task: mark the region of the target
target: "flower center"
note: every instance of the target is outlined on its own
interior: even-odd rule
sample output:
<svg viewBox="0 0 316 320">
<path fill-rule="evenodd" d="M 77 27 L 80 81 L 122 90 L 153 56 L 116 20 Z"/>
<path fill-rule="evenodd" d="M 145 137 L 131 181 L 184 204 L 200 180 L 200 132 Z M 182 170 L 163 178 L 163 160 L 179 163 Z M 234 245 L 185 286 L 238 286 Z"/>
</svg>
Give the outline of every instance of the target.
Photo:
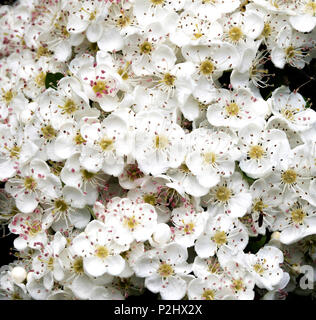
<svg viewBox="0 0 316 320">
<path fill-rule="evenodd" d="M 296 209 L 291 211 L 291 217 L 293 222 L 297 224 L 299 224 L 303 223 L 305 216 L 306 218 L 306 213 L 301 209 Z"/>
<path fill-rule="evenodd" d="M 2 96 L 6 103 L 9 104 L 13 98 L 14 96 L 14 94 L 12 90 L 9 90 L 5 92 L 4 93 Z"/>
<path fill-rule="evenodd" d="M 85 169 L 82 169 L 81 172 L 82 176 L 84 180 L 91 180 L 95 175 L 95 173 L 90 172 Z"/>
<path fill-rule="evenodd" d="M 227 237 L 225 232 L 223 231 L 217 231 L 214 236 L 213 239 L 215 243 L 219 246 L 224 245 L 222 244 L 226 244 L 227 240 Z"/>
<path fill-rule="evenodd" d="M 42 56 L 48 56 L 50 55 L 50 51 L 47 48 L 47 47 L 40 46 L 37 51 L 37 55 L 36 53 L 37 58 L 38 58 Z"/>
<path fill-rule="evenodd" d="M 9 150 L 11 159 L 12 158 L 19 158 L 20 150 L 21 152 L 21 147 L 19 147 L 15 145 L 16 146 L 14 146 L 10 149 Z"/>
<path fill-rule="evenodd" d="M 103 151 L 105 151 L 112 150 L 113 148 L 113 142 L 115 142 L 111 139 L 107 138 L 102 138 L 100 142 L 99 143 L 100 146 Z"/>
<path fill-rule="evenodd" d="M 164 149 L 168 146 L 169 142 L 168 138 L 163 135 L 156 135 L 155 138 L 155 148 L 158 149 Z"/>
<path fill-rule="evenodd" d="M 290 46 L 286 48 L 285 51 L 286 57 L 289 59 L 293 58 L 295 55 L 295 48 L 292 46 Z"/>
<path fill-rule="evenodd" d="M 155 206 L 157 202 L 156 196 L 153 194 L 145 194 L 143 197 L 144 202 L 149 204 L 153 206 Z"/>
<path fill-rule="evenodd" d="M 144 177 L 144 173 L 139 169 L 137 164 L 131 164 L 127 166 L 126 171 L 127 175 L 129 179 L 129 180 L 133 181 L 140 178 Z"/>
<path fill-rule="evenodd" d="M 74 142 L 78 145 L 79 145 L 86 142 L 86 141 L 82 136 L 79 131 L 78 133 L 77 131 L 77 133 L 74 138 Z"/>
<path fill-rule="evenodd" d="M 50 140 L 56 137 L 57 133 L 55 129 L 50 125 L 46 125 L 41 128 L 41 133 L 42 131 L 43 136 L 46 140 Z"/>
<path fill-rule="evenodd" d="M 164 3 L 165 0 L 150 0 L 151 3 L 156 6 L 156 5 L 160 5 Z"/>
<path fill-rule="evenodd" d="M 54 205 L 57 211 L 61 212 L 65 212 L 67 211 L 69 206 L 68 205 L 65 201 L 61 199 L 57 199 L 56 201 L 55 199 Z"/>
<path fill-rule="evenodd" d="M 176 77 L 170 74 L 171 73 L 166 73 L 163 78 L 162 82 L 166 84 L 168 86 L 173 86 L 175 81 Z"/>
<path fill-rule="evenodd" d="M 202 295 L 202 299 L 205 300 L 214 300 L 215 298 L 215 293 L 214 291 L 209 289 L 205 289 Z"/>
<path fill-rule="evenodd" d="M 204 156 L 204 161 L 208 164 L 214 164 L 216 160 L 216 156 L 215 153 L 211 152 L 207 152 L 209 153 L 205 153 Z"/>
<path fill-rule="evenodd" d="M 74 261 L 73 266 L 73 270 L 76 271 L 74 272 L 78 274 L 82 274 L 84 273 L 83 262 L 83 258 L 81 257 L 79 258 L 78 258 Z"/>
<path fill-rule="evenodd" d="M 40 72 L 35 78 L 34 80 L 35 82 L 38 86 L 39 87 L 44 87 L 45 85 L 46 73 L 42 72 Z"/>
<path fill-rule="evenodd" d="M 92 88 L 95 93 L 97 96 L 98 97 L 102 96 L 102 94 L 108 94 L 108 87 L 105 81 L 102 81 L 100 80 L 96 82 Z"/>
<path fill-rule="evenodd" d="M 125 224 L 129 229 L 134 230 L 135 228 L 138 224 L 138 222 L 136 220 L 135 216 L 131 216 L 133 217 L 125 217 Z"/>
<path fill-rule="evenodd" d="M 254 271 L 260 275 L 262 275 L 264 272 L 264 267 L 259 263 L 255 264 L 253 267 Z"/>
<path fill-rule="evenodd" d="M 200 65 L 200 70 L 203 75 L 209 75 L 213 73 L 214 71 L 214 65 L 211 61 L 207 59 L 208 60 L 204 60 Z"/>
<path fill-rule="evenodd" d="M 190 234 L 194 232 L 194 228 L 195 226 L 193 222 L 192 222 L 185 224 L 184 228 L 184 232 L 187 234 Z"/>
<path fill-rule="evenodd" d="M 95 254 L 98 258 L 103 259 L 108 258 L 106 257 L 110 254 L 109 253 L 108 249 L 104 246 L 98 246 L 95 252 Z"/>
<path fill-rule="evenodd" d="M 143 42 L 140 46 L 140 50 L 141 54 L 150 54 L 152 50 L 152 45 L 147 41 Z"/>
<path fill-rule="evenodd" d="M 257 199 L 259 200 L 256 200 L 253 206 L 253 211 L 258 212 L 263 212 L 264 209 L 268 207 L 269 206 L 265 205 L 261 199 Z"/>
<path fill-rule="evenodd" d="M 31 236 L 34 236 L 40 232 L 41 232 L 42 228 L 41 223 L 38 221 L 36 221 L 29 227 L 28 231 Z"/>
<path fill-rule="evenodd" d="M 157 272 L 158 272 L 159 275 L 165 278 L 171 276 L 174 272 L 174 271 L 171 265 L 164 263 L 162 263 L 159 268 Z"/>
<path fill-rule="evenodd" d="M 237 116 L 239 112 L 239 108 L 237 104 L 235 103 L 230 103 L 230 104 L 226 106 L 226 113 L 227 111 L 228 115 L 233 116 Z"/>
<path fill-rule="evenodd" d="M 271 35 L 271 31 L 272 31 L 271 27 L 269 23 L 265 23 L 264 26 L 262 33 L 262 36 L 266 38 L 270 36 Z"/>
<path fill-rule="evenodd" d="M 224 186 L 221 186 L 217 189 L 216 194 L 216 199 L 219 201 L 223 202 L 227 202 L 231 197 L 231 190 Z"/>
<path fill-rule="evenodd" d="M 294 119 L 294 115 L 292 111 L 288 109 L 284 108 L 281 111 L 281 113 L 285 118 L 289 120 L 293 120 Z"/>
<path fill-rule="evenodd" d="M 316 3 L 312 0 L 308 2 L 305 6 L 305 11 L 309 13 L 313 16 L 315 16 L 316 14 Z"/>
<path fill-rule="evenodd" d="M 232 285 L 234 289 L 234 290 L 239 291 L 243 289 L 244 288 L 242 279 L 235 279 L 232 281 Z"/>
<path fill-rule="evenodd" d="M 62 114 L 70 114 L 74 113 L 77 109 L 77 107 L 74 101 L 70 99 L 67 99 L 66 103 L 62 106 L 59 105 L 58 107 L 62 109 Z"/>
<path fill-rule="evenodd" d="M 292 184 L 296 182 L 297 176 L 296 172 L 292 169 L 290 169 L 286 170 L 283 174 L 282 172 L 281 178 L 284 183 L 288 184 Z"/>
<path fill-rule="evenodd" d="M 229 38 L 234 42 L 238 42 L 243 36 L 243 32 L 242 31 L 239 27 L 236 26 L 231 28 L 230 29 L 228 33 L 229 34 Z"/>
<path fill-rule="evenodd" d="M 37 183 L 33 177 L 26 177 L 24 180 L 24 185 L 26 189 L 27 190 L 34 191 L 36 189 Z"/>
<path fill-rule="evenodd" d="M 261 159 L 264 154 L 264 149 L 259 145 L 254 145 L 256 146 L 252 146 L 249 151 L 249 157 L 252 159 Z"/>
<path fill-rule="evenodd" d="M 117 21 L 116 23 L 119 28 L 123 28 L 130 24 L 130 18 L 128 16 L 122 15 Z"/>
</svg>

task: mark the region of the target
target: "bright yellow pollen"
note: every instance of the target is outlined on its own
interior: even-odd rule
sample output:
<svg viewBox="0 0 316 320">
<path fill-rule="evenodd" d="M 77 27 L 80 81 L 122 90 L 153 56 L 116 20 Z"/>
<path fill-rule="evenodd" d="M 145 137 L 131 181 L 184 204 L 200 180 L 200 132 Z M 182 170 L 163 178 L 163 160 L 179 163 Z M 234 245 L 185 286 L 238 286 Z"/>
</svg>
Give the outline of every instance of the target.
<svg viewBox="0 0 316 320">
<path fill-rule="evenodd" d="M 14 96 L 14 94 L 12 90 L 9 90 L 5 92 L 4 93 L 2 96 L 5 102 L 8 104 L 11 102 Z"/>
<path fill-rule="evenodd" d="M 73 270 L 76 271 L 74 272 L 78 274 L 82 274 L 84 273 L 83 262 L 83 258 L 81 257 L 79 258 L 78 258 L 74 261 L 73 266 Z"/>
<path fill-rule="evenodd" d="M 47 267 L 49 270 L 53 270 L 54 266 L 54 258 L 52 257 L 50 257 L 47 263 Z"/>
<path fill-rule="evenodd" d="M 99 143 L 100 146 L 103 151 L 113 150 L 111 149 L 113 149 L 113 145 L 114 141 L 112 139 L 106 138 L 102 138 Z"/>
<path fill-rule="evenodd" d="M 292 169 L 290 169 L 286 170 L 283 174 L 282 172 L 281 178 L 284 183 L 288 184 L 292 184 L 296 182 L 297 176 L 296 172 Z"/>
<path fill-rule="evenodd" d="M 205 153 L 204 156 L 204 161 L 208 164 L 214 164 L 216 161 L 216 157 L 215 153 L 211 152 L 207 152 L 209 153 Z"/>
<path fill-rule="evenodd" d="M 314 17 L 316 14 L 316 2 L 315 2 L 312 0 L 308 2 L 305 6 L 305 8 L 306 12 L 311 13 Z"/>
<path fill-rule="evenodd" d="M 296 209 L 291 211 L 291 217 L 293 222 L 297 224 L 299 224 L 303 223 L 304 220 L 306 216 L 306 213 L 301 209 Z"/>
<path fill-rule="evenodd" d="M 224 186 L 221 186 L 217 189 L 216 194 L 216 198 L 217 200 L 222 202 L 226 202 L 230 199 L 231 195 L 231 192 L 229 188 L 228 190 L 228 188 Z"/>
<path fill-rule="evenodd" d="M 204 60 L 200 65 L 200 70 L 203 75 L 209 75 L 213 73 L 214 71 L 214 65 L 211 61 L 207 59 L 208 60 Z"/>
<path fill-rule="evenodd" d="M 215 292 L 213 290 L 207 289 L 205 290 L 204 291 L 202 295 L 202 299 L 205 300 L 214 300 L 215 298 Z"/>
<path fill-rule="evenodd" d="M 109 254 L 109 253 L 108 249 L 104 246 L 98 246 L 95 252 L 95 254 L 98 258 L 103 259 L 107 258 Z"/>
<path fill-rule="evenodd" d="M 67 99 L 67 100 L 63 106 L 58 106 L 61 110 L 62 108 L 62 112 L 63 114 L 67 113 L 65 114 L 70 114 L 74 113 L 77 109 L 77 107 L 74 101 L 70 99 Z"/>
<path fill-rule="evenodd" d="M 294 119 L 294 115 L 292 111 L 288 109 L 284 108 L 281 110 L 281 114 L 287 119 L 290 120 L 290 121 Z"/>
<path fill-rule="evenodd" d="M 229 36 L 229 37 L 232 41 L 236 42 L 240 40 L 243 36 L 243 34 L 242 30 L 238 27 L 235 26 L 235 27 L 230 28 L 229 33 L 228 32 Z"/>
<path fill-rule="evenodd" d="M 44 87 L 45 85 L 46 73 L 42 72 L 40 72 L 35 78 L 34 80 L 35 82 L 38 86 L 39 87 Z"/>
<path fill-rule="evenodd" d="M 96 11 L 92 11 L 94 12 L 90 13 L 89 20 L 90 21 L 94 20 L 96 17 Z"/>
<path fill-rule="evenodd" d="M 220 246 L 226 243 L 227 241 L 227 237 L 225 232 L 223 231 L 217 231 L 214 236 L 213 239 L 215 243 L 219 246 Z"/>
<path fill-rule="evenodd" d="M 157 272 L 158 272 L 159 275 L 165 278 L 170 276 L 175 273 L 174 272 L 174 271 L 171 265 L 164 263 L 162 264 L 161 264 Z"/>
<path fill-rule="evenodd" d="M 123 80 L 127 80 L 129 78 L 128 74 L 125 70 L 125 69 L 120 68 L 118 69 L 118 73 L 122 78 Z"/>
<path fill-rule="evenodd" d="M 260 275 L 264 273 L 264 269 L 262 265 L 258 263 L 253 266 L 254 271 Z"/>
<path fill-rule="evenodd" d="M 67 211 L 69 207 L 67 203 L 63 200 L 61 199 L 57 199 L 56 201 L 55 199 L 54 205 L 56 210 L 60 212 L 65 212 Z"/>
<path fill-rule="evenodd" d="M 50 52 L 46 47 L 40 46 L 37 51 L 37 55 L 36 53 L 37 58 L 41 57 L 42 56 L 49 56 L 50 54 Z"/>
<path fill-rule="evenodd" d="M 86 141 L 79 132 L 75 135 L 74 140 L 74 142 L 78 145 L 79 145 L 86 142 Z"/>
<path fill-rule="evenodd" d="M 185 163 L 182 163 L 179 168 L 179 170 L 183 172 L 184 173 L 189 173 L 190 171 L 190 170 Z"/>
<path fill-rule="evenodd" d="M 51 125 L 47 125 L 43 127 L 42 126 L 41 131 L 42 133 L 44 138 L 48 140 L 50 140 L 56 137 L 57 133 L 57 132 Z"/>
<path fill-rule="evenodd" d="M 126 16 L 123 15 L 123 16 L 118 19 L 116 23 L 117 26 L 121 28 L 123 28 L 130 24 L 130 18 Z"/>
<path fill-rule="evenodd" d="M 154 139 L 154 144 L 156 149 L 164 149 L 168 146 L 169 142 L 168 138 L 162 135 L 156 135 Z"/>
<path fill-rule="evenodd" d="M 30 227 L 28 231 L 30 232 L 28 233 L 32 236 L 36 236 L 35 235 L 42 231 L 42 227 L 40 222 L 39 221 L 35 221 Z"/>
<path fill-rule="evenodd" d="M 150 0 L 153 5 L 159 5 L 163 4 L 165 0 Z"/>
<path fill-rule="evenodd" d="M 286 57 L 289 59 L 293 58 L 295 55 L 295 48 L 292 46 L 290 46 L 286 48 L 285 51 Z"/>
<path fill-rule="evenodd" d="M 150 54 L 152 50 L 152 45 L 147 41 L 143 42 L 140 46 L 140 50 L 141 54 Z"/>
<path fill-rule="evenodd" d="M 184 232 L 187 234 L 192 234 L 190 233 L 194 232 L 194 227 L 195 227 L 194 223 L 190 222 L 190 223 L 185 224 L 184 228 Z"/>
<path fill-rule="evenodd" d="M 235 103 L 230 103 L 230 104 L 226 106 L 226 111 L 229 116 L 237 116 L 239 112 L 239 108 L 237 104 Z"/>
<path fill-rule="evenodd" d="M 170 74 L 171 73 L 166 73 L 163 78 L 162 81 L 164 83 L 168 86 L 173 86 L 175 81 L 176 77 Z"/>
<path fill-rule="evenodd" d="M 155 206 L 157 202 L 156 197 L 154 194 L 145 194 L 143 197 L 144 202 L 152 205 Z"/>
<path fill-rule="evenodd" d="M 95 93 L 98 94 L 103 95 L 101 94 L 106 94 L 107 92 L 107 86 L 105 81 L 97 81 L 95 85 L 92 88 Z"/>
<path fill-rule="evenodd" d="M 137 223 L 135 216 L 131 216 L 133 217 L 126 217 L 125 220 L 125 225 L 130 229 L 132 230 L 138 225 L 138 221 Z"/>
<path fill-rule="evenodd" d="M 243 290 L 244 286 L 243 284 L 243 280 L 241 279 L 236 279 L 232 281 L 233 288 L 237 291 Z"/>
<path fill-rule="evenodd" d="M 266 38 L 270 36 L 272 31 L 271 27 L 269 23 L 265 23 L 264 26 L 263 30 L 261 34 L 262 36 Z"/>
<path fill-rule="evenodd" d="M 256 146 L 252 146 L 249 151 L 249 157 L 252 159 L 261 159 L 263 157 L 264 153 L 264 149 L 259 145 L 254 145 Z"/>
<path fill-rule="evenodd" d="M 37 183 L 33 177 L 26 177 L 24 180 L 24 185 L 26 189 L 27 190 L 34 191 L 36 189 Z"/>
<path fill-rule="evenodd" d="M 264 209 L 268 207 L 269 206 L 265 205 L 261 199 L 259 199 L 254 203 L 253 207 L 253 211 L 256 212 L 263 212 Z"/>
<path fill-rule="evenodd" d="M 21 152 L 21 147 L 20 147 L 16 145 L 14 146 L 10 149 L 9 148 L 10 153 L 10 157 L 13 158 L 19 158 L 20 150 Z"/>
</svg>

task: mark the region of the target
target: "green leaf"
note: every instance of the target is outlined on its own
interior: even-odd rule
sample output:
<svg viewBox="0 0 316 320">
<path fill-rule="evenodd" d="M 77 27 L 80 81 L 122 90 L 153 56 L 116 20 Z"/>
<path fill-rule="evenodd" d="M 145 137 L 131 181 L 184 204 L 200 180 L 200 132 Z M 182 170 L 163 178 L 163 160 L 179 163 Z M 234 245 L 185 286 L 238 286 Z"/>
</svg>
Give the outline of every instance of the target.
<svg viewBox="0 0 316 320">
<path fill-rule="evenodd" d="M 65 76 L 61 73 L 47 73 L 46 76 L 45 81 L 45 85 L 46 89 L 50 88 L 57 89 L 57 85 L 59 80 L 63 78 Z"/>
</svg>

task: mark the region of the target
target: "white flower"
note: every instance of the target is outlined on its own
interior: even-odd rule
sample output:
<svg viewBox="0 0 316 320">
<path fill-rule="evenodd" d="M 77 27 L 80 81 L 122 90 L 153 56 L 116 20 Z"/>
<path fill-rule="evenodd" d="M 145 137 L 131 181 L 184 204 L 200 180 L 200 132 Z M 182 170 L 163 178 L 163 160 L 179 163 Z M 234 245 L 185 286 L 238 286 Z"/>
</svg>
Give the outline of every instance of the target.
<svg viewBox="0 0 316 320">
<path fill-rule="evenodd" d="M 134 268 L 136 275 L 140 277 L 145 277 L 145 286 L 154 293 L 160 293 L 162 299 L 167 300 L 178 300 L 183 298 L 187 290 L 187 284 L 185 278 L 191 271 L 191 266 L 186 261 L 188 256 L 187 249 L 178 244 L 172 243 L 161 248 L 153 249 L 144 253 L 136 262 Z"/>
<path fill-rule="evenodd" d="M 289 88 L 284 86 L 279 87 L 281 88 L 276 89 L 273 93 L 271 98 L 272 112 L 275 117 L 280 118 L 285 121 L 292 130 L 297 131 L 303 131 L 311 127 L 316 121 L 316 112 L 310 108 L 306 108 L 306 102 L 300 93 L 296 92 L 291 92 Z"/>
<path fill-rule="evenodd" d="M 272 226 L 273 230 L 280 230 L 280 241 L 285 244 L 291 244 L 298 241 L 307 236 L 316 233 L 316 208 L 310 205 L 307 201 L 298 199 L 294 204 L 281 212 L 275 216 L 275 220 Z"/>
<path fill-rule="evenodd" d="M 262 248 L 255 254 L 245 254 L 244 259 L 246 268 L 251 274 L 256 284 L 260 288 L 264 288 L 268 290 L 273 290 L 273 286 L 275 286 L 282 280 L 284 271 L 280 268 L 280 264 L 283 263 L 283 255 L 282 251 L 274 247 L 265 245 L 267 246 Z"/>
<path fill-rule="evenodd" d="M 209 193 L 202 198 L 201 205 L 203 206 L 207 206 L 208 210 L 211 214 L 215 216 L 219 214 L 226 214 L 232 218 L 241 217 L 246 214 L 247 210 L 251 207 L 252 196 L 248 189 L 247 182 L 244 180 L 239 172 L 235 172 L 231 177 L 227 178 L 221 178 L 221 180 L 215 187 L 211 188 Z"/>
<path fill-rule="evenodd" d="M 183 129 L 178 125 L 166 119 L 157 112 L 143 112 L 136 115 L 135 145 L 134 156 L 138 163 L 139 167 L 143 173 L 157 175 L 166 171 L 168 167 L 175 168 L 179 166 L 183 161 L 185 153 L 184 140 L 185 135 Z"/>
<path fill-rule="evenodd" d="M 190 300 L 234 300 L 233 294 L 228 285 L 224 285 L 220 277 L 215 275 L 211 275 L 203 279 L 198 278 L 194 279 L 189 283 L 188 288 L 188 296 Z"/>
<path fill-rule="evenodd" d="M 83 266 L 86 273 L 91 276 L 97 277 L 107 273 L 111 275 L 119 275 L 123 270 L 125 265 L 125 261 L 120 254 L 121 252 L 126 250 L 127 248 L 114 243 L 112 234 L 107 226 L 100 221 L 94 220 L 87 225 L 84 232 L 75 237 L 72 242 L 74 253 L 83 258 Z"/>
<path fill-rule="evenodd" d="M 195 175 L 198 182 L 202 187 L 209 188 L 215 186 L 220 180 L 220 176 L 229 177 L 234 173 L 235 167 L 234 151 L 235 145 L 231 135 L 225 132 L 218 130 L 217 131 L 203 128 L 198 128 L 200 129 L 193 130 L 188 137 L 189 149 L 185 159 L 185 162 L 189 170 Z"/>
<path fill-rule="evenodd" d="M 200 236 L 204 229 L 205 223 L 207 217 L 204 211 L 195 211 L 191 206 L 187 205 L 182 207 L 174 209 L 172 213 L 171 219 L 175 227 L 174 232 L 174 241 L 179 244 L 180 244 L 186 247 L 190 247 L 194 245 L 194 241 Z"/>
<path fill-rule="evenodd" d="M 239 89 L 234 92 L 224 89 L 218 89 L 218 96 L 217 101 L 209 106 L 207 112 L 207 120 L 214 126 L 227 126 L 233 129 L 239 129 L 264 117 L 268 114 L 268 104 L 261 98 L 257 98 L 253 96 L 249 89 Z"/>
<path fill-rule="evenodd" d="M 115 243 L 116 242 L 120 245 L 130 245 L 134 240 L 138 241 L 145 241 L 149 239 L 154 231 L 157 223 L 157 214 L 154 207 L 147 203 L 138 203 L 126 198 L 118 199 L 113 203 L 108 204 L 105 215 L 105 225 L 114 225 L 113 235 Z"/>
<path fill-rule="evenodd" d="M 285 133 L 282 131 L 274 129 L 270 130 L 264 130 L 264 123 L 260 124 L 253 123 L 246 126 L 239 131 L 238 135 L 241 140 L 241 150 L 242 154 L 239 165 L 242 170 L 251 178 L 261 178 L 272 172 L 272 167 L 276 165 L 281 157 L 286 157 L 290 151 L 290 147 Z"/>
<path fill-rule="evenodd" d="M 214 255 L 219 250 L 218 256 L 223 249 L 227 248 L 234 253 L 243 250 L 246 246 L 248 242 L 248 234 L 244 226 L 239 220 L 230 218 L 225 215 L 219 215 L 213 218 L 210 218 L 206 225 L 204 232 L 197 240 L 195 244 L 195 250 L 200 258 L 207 258 Z"/>
</svg>

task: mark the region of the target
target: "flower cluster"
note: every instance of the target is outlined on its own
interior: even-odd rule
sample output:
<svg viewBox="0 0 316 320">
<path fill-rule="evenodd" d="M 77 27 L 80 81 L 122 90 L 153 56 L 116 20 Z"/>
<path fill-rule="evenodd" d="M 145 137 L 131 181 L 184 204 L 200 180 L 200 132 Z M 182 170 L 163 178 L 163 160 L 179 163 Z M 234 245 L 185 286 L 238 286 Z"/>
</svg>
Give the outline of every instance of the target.
<svg viewBox="0 0 316 320">
<path fill-rule="evenodd" d="M 314 0 L 125 0 L 120 1 L 100 0 L 21 0 L 13 6 L 0 6 L 0 177 L 2 189 L 0 195 L 0 220 L 15 236 L 14 245 L 17 260 L 0 268 L 0 298 L 7 299 L 123 299 L 131 295 L 141 295 L 145 288 L 165 299 L 254 299 L 257 292 L 263 299 L 284 299 L 288 292 L 296 290 L 301 266 L 314 264 L 316 256 L 316 115 L 306 97 L 284 85 L 271 89 L 271 96 L 263 98 L 260 89 L 271 85 L 267 62 L 282 70 L 286 64 L 301 70 L 315 55 L 316 4 Z M 220 80 L 228 76 L 229 86 Z M 252 246 L 264 239 L 255 251 Z"/>
</svg>

